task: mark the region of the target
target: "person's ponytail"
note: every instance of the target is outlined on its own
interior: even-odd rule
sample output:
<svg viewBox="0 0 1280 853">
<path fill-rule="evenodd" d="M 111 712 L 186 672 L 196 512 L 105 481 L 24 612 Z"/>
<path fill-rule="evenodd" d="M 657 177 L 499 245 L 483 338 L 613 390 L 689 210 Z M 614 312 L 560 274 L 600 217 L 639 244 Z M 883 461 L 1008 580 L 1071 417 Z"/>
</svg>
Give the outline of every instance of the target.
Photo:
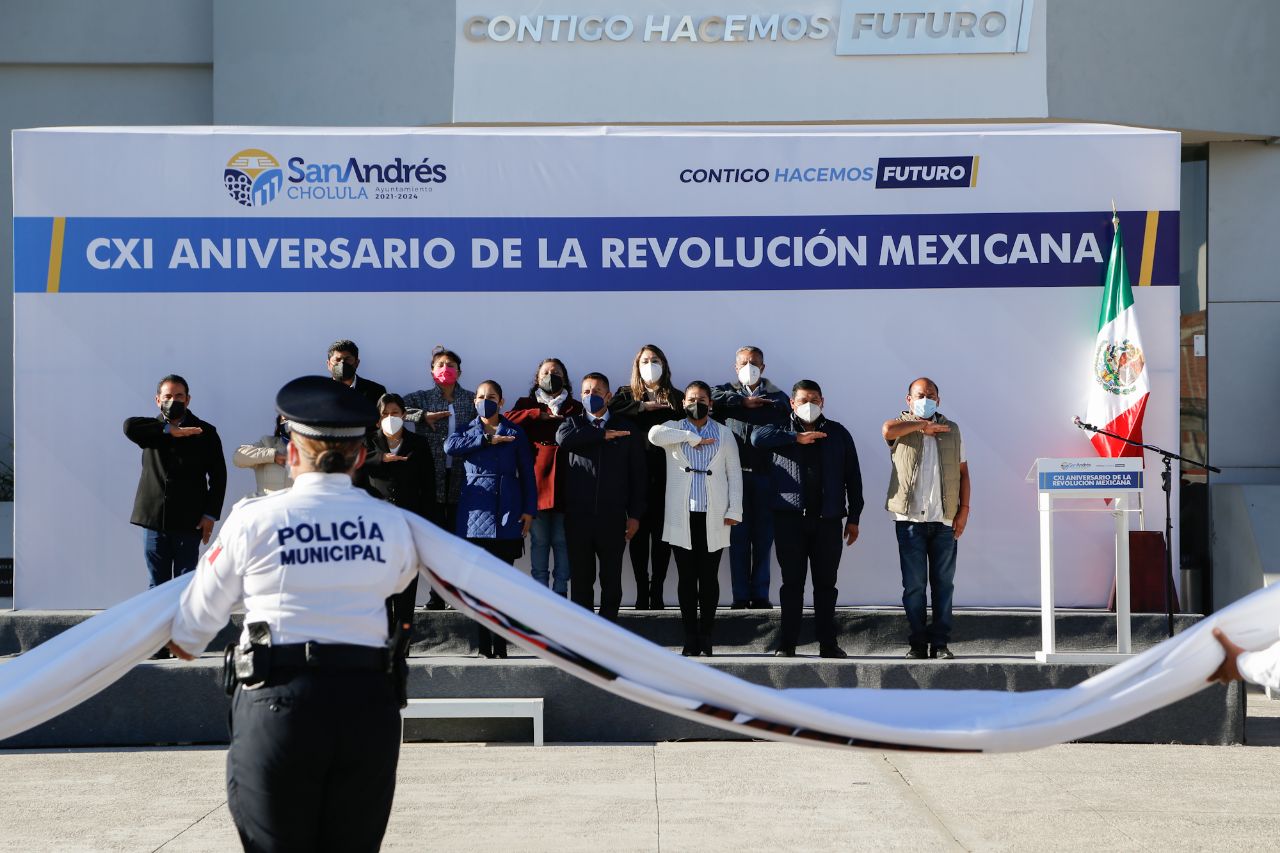
<svg viewBox="0 0 1280 853">
<path fill-rule="evenodd" d="M 354 459 L 349 460 L 341 450 L 335 449 L 327 449 L 316 457 L 315 465 L 318 470 L 324 473 L 344 473 L 354 464 Z"/>
</svg>

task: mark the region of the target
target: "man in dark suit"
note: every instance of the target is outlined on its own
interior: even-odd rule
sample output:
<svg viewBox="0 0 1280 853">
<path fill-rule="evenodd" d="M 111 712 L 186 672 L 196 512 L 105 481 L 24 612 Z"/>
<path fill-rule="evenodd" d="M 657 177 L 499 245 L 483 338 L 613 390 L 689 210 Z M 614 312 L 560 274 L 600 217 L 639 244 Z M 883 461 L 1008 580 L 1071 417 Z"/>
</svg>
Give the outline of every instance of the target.
<svg viewBox="0 0 1280 853">
<path fill-rule="evenodd" d="M 216 428 L 196 417 L 188 408 L 190 398 L 188 382 L 179 375 L 168 375 L 159 382 L 155 399 L 161 414 L 157 417 L 131 417 L 124 422 L 124 435 L 143 449 L 141 477 L 138 484 L 131 522 L 146 529 L 145 556 L 153 587 L 196 568 L 199 544 L 206 543 L 221 512 L 226 486 L 226 465 Z"/>
<path fill-rule="evenodd" d="M 635 534 L 643 517 L 647 474 L 643 434 L 633 423 L 607 410 L 612 396 L 608 378 L 600 373 L 588 373 L 581 382 L 581 397 L 585 412 L 568 417 L 558 429 L 556 438 L 562 455 L 557 464 L 563 475 L 565 526 L 571 572 L 571 599 L 590 610 L 594 602 L 594 588 L 598 567 L 601 591 L 599 615 L 616 622 L 622 597 L 621 582 L 622 562 L 626 544 Z"/>
<path fill-rule="evenodd" d="M 845 427 L 823 415 L 824 400 L 819 384 L 804 378 L 793 385 L 790 421 L 784 426 L 764 425 L 752 432 L 752 445 L 771 453 L 770 473 L 774 492 L 775 547 L 782 578 L 780 593 L 782 617 L 777 656 L 795 656 L 799 636 L 806 575 L 811 571 L 816 634 L 823 658 L 844 658 L 848 656 L 837 642 L 834 613 L 838 593 L 836 581 L 843 546 L 850 546 L 858 539 L 860 514 L 864 506 L 860 469 L 854 441 Z"/>
<path fill-rule="evenodd" d="M 359 349 L 355 342 L 346 339 L 336 341 L 329 346 L 327 357 L 327 369 L 332 378 L 358 391 L 371 402 L 376 405 L 387 390 L 383 385 L 363 376 L 356 376 L 360 361 Z"/>
</svg>

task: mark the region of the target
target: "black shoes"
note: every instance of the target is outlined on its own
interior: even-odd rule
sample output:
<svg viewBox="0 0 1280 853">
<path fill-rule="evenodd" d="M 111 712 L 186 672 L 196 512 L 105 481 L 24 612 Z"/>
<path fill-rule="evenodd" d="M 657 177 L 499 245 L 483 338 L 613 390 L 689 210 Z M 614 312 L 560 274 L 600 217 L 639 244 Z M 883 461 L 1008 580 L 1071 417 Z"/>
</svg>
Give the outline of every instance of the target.
<svg viewBox="0 0 1280 853">
<path fill-rule="evenodd" d="M 784 645 L 774 651 L 773 655 L 777 657 L 796 657 L 796 647 Z"/>
<path fill-rule="evenodd" d="M 748 604 L 749 609 L 762 610 L 773 609 L 773 604 L 767 599 L 753 599 Z"/>
<path fill-rule="evenodd" d="M 844 659 L 849 656 L 841 647 L 834 643 L 821 645 L 819 653 L 820 657 L 834 659 Z"/>
<path fill-rule="evenodd" d="M 906 659 L 915 659 L 920 660 L 927 659 L 929 656 L 927 647 L 923 646 L 911 646 L 905 656 Z"/>
<path fill-rule="evenodd" d="M 444 611 L 447 607 L 446 602 L 433 590 L 430 594 L 429 599 L 425 606 L 425 610 L 436 611 Z"/>
<path fill-rule="evenodd" d="M 709 637 L 704 637 L 700 639 L 699 648 L 702 655 L 709 657 L 713 656 L 713 646 Z"/>
<path fill-rule="evenodd" d="M 748 609 L 749 605 L 748 601 L 736 600 L 731 603 L 730 610 L 741 610 Z"/>
<path fill-rule="evenodd" d="M 682 649 L 681 654 L 686 657 L 697 657 L 700 653 L 700 649 L 696 642 L 687 642 Z"/>
<path fill-rule="evenodd" d="M 649 610 L 649 599 L 647 595 L 638 595 L 635 605 L 635 609 L 638 611 Z"/>
<path fill-rule="evenodd" d="M 150 658 L 150 660 L 163 660 L 174 659 L 173 655 L 166 646 L 155 652 Z"/>
<path fill-rule="evenodd" d="M 947 645 L 939 645 L 937 646 L 932 646 L 929 651 L 929 658 L 944 659 L 950 660 L 955 658 L 954 654 L 949 649 Z"/>
</svg>

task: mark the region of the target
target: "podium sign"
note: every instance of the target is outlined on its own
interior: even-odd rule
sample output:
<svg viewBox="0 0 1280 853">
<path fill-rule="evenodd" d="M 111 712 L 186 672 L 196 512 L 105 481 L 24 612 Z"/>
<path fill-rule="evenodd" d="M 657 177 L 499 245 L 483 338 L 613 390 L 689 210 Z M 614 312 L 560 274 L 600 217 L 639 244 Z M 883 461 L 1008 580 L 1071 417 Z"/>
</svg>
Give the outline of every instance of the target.
<svg viewBox="0 0 1280 853">
<path fill-rule="evenodd" d="M 1079 663 L 1112 662 L 1132 654 L 1131 648 L 1128 516 L 1131 512 L 1142 513 L 1143 459 L 1138 457 L 1117 458 L 1055 459 L 1038 458 L 1026 478 L 1037 485 L 1040 519 L 1042 649 L 1035 655 L 1040 662 Z M 1103 511 L 1112 513 L 1115 523 L 1117 653 L 1057 652 L 1054 618 L 1053 559 L 1053 513 L 1060 511 Z M 1105 498 L 1112 500 L 1109 507 L 1093 509 L 1070 504 L 1072 500 Z"/>
</svg>

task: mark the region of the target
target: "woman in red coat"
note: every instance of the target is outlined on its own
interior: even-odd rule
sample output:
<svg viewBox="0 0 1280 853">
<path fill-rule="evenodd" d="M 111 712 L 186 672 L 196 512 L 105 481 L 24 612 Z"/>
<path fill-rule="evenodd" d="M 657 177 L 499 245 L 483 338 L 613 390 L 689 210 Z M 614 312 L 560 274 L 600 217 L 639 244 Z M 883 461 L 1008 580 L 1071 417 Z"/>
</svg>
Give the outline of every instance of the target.
<svg viewBox="0 0 1280 853">
<path fill-rule="evenodd" d="M 544 586 L 549 584 L 558 595 L 567 596 L 570 572 L 563 513 L 557 499 L 557 460 L 559 448 L 556 442 L 556 432 L 566 418 L 582 412 L 582 405 L 570 395 L 569 374 L 561 359 L 551 357 L 539 363 L 528 396 L 519 399 L 511 410 L 506 413 L 506 418 L 524 430 L 534 450 L 534 465 L 538 496 L 538 512 L 530 531 L 531 576 Z M 552 556 L 555 568 L 549 571 Z"/>
</svg>

